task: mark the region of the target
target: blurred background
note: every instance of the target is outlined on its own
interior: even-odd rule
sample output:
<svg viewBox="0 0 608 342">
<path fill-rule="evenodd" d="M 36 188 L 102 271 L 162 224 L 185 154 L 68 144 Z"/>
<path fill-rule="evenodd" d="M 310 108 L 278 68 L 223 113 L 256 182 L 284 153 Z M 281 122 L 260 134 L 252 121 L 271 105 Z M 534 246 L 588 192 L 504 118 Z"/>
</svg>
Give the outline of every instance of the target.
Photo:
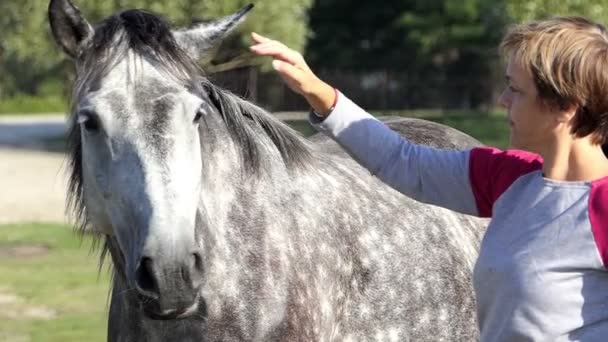
<svg viewBox="0 0 608 342">
<path fill-rule="evenodd" d="M 305 135 L 313 133 L 305 119 L 306 103 L 287 89 L 269 67 L 269 59 L 255 58 L 248 53 L 249 33 L 255 31 L 281 41 L 302 53 L 317 74 L 375 115 L 395 115 L 425 118 L 455 127 L 490 145 L 507 148 L 508 130 L 504 112 L 495 104 L 504 84 L 504 65 L 496 49 L 506 28 L 514 23 L 558 15 L 582 15 L 608 24 L 608 0 L 257 0 L 76 0 L 76 4 L 92 23 L 121 10 L 132 8 L 142 8 L 161 14 L 177 26 L 185 26 L 230 14 L 252 1 L 256 6 L 238 32 L 224 42 L 213 59 L 204 61 L 204 68 L 212 80 L 274 113 Z M 0 0 L 0 341 L 105 341 L 109 274 L 106 266 L 98 272 L 96 252 L 92 252 L 89 238 L 80 239 L 72 231 L 63 210 L 65 202 L 65 118 L 74 72 L 71 62 L 64 57 L 51 38 L 46 11 L 49 2 L 43 0 Z"/>
</svg>

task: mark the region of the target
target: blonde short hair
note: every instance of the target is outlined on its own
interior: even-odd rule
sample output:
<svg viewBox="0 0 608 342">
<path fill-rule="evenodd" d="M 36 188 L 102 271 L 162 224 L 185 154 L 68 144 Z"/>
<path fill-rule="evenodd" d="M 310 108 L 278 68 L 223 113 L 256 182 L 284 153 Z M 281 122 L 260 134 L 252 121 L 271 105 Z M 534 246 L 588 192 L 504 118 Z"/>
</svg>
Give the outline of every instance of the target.
<svg viewBox="0 0 608 342">
<path fill-rule="evenodd" d="M 608 143 L 608 34 L 604 26 L 581 17 L 559 17 L 551 19 L 512 26 L 504 37 L 500 47 L 502 54 L 516 63 L 531 75 L 537 88 L 540 100 L 545 104 L 563 109 L 573 106 L 578 108 L 574 121 L 573 134 L 578 137 L 591 136 L 593 143 L 600 144 Z"/>
</svg>

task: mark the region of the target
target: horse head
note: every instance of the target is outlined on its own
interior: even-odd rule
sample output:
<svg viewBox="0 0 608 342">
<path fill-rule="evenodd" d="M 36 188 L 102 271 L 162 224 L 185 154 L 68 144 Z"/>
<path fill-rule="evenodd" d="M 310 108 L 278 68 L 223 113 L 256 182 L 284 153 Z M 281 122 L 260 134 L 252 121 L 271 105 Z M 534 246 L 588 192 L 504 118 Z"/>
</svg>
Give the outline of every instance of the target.
<svg viewBox="0 0 608 342">
<path fill-rule="evenodd" d="M 202 163 L 199 123 L 203 117 L 218 111 L 204 83 L 205 79 L 196 62 L 201 57 L 209 54 L 227 34 L 243 21 L 251 5 L 228 17 L 185 29 L 172 30 L 165 21 L 145 11 L 131 10 L 110 16 L 93 27 L 70 0 L 50 0 L 49 16 L 54 38 L 75 64 L 76 74 L 71 116 L 70 151 L 72 160 L 71 191 L 76 208 L 80 212 L 85 225 L 116 240 L 123 263 L 123 275 L 128 286 L 135 289 L 146 314 L 152 318 L 169 319 L 186 317 L 197 310 L 200 290 L 205 274 L 200 228 L 205 216 L 200 206 Z"/>
</svg>

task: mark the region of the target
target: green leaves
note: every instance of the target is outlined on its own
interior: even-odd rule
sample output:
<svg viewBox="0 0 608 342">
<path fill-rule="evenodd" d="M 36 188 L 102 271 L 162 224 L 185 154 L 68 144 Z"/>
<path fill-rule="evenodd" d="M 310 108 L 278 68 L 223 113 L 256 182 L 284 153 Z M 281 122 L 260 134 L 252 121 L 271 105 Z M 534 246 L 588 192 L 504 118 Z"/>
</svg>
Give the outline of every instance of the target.
<svg viewBox="0 0 608 342">
<path fill-rule="evenodd" d="M 608 23 L 608 0 L 602 0 L 586 1 L 584 0 L 507 0 L 506 5 L 508 15 L 516 22 L 521 22 L 557 16 L 574 15 L 584 16 L 597 21 L 605 25 Z"/>
<path fill-rule="evenodd" d="M 194 22 L 208 21 L 223 16 L 231 14 L 253 1 L 256 6 L 245 23 L 228 44 L 226 49 L 233 49 L 232 54 L 238 54 L 247 51 L 245 47 L 249 44 L 249 33 L 254 30 L 284 42 L 295 49 L 302 50 L 305 44 L 308 33 L 307 16 L 312 0 L 179 0 L 72 0 L 93 25 L 103 18 L 119 11 L 134 8 L 142 8 L 162 15 L 176 26 L 188 26 Z M 51 37 L 47 14 L 48 1 L 34 0 L 21 0 L 17 1 L 0 1 L 0 30 L 2 37 L 0 44 L 0 96 L 22 93 L 39 96 L 40 85 L 51 79 L 65 79 L 69 72 L 69 64 Z M 61 93 L 63 89 L 57 89 L 55 93 Z"/>
<path fill-rule="evenodd" d="M 219 64 L 248 52 L 249 32 L 255 31 L 280 41 L 301 52 L 306 52 L 307 59 L 314 67 L 344 70 L 396 70 L 407 73 L 414 79 L 464 77 L 471 80 L 482 80 L 497 64 L 497 46 L 507 24 L 560 15 L 582 15 L 603 23 L 608 23 L 608 0 L 382 0 L 226 0 L 73 0 L 92 24 L 118 11 L 133 8 L 143 8 L 163 15 L 177 26 L 187 26 L 194 22 L 206 21 L 231 14 L 253 1 L 255 8 L 241 27 L 220 49 L 220 54 L 213 63 Z M 0 97 L 22 93 L 32 95 L 66 93 L 67 89 L 57 89 L 70 74 L 71 66 L 51 38 L 47 15 L 48 0 L 24 0 L 14 1 L 0 0 L 0 33 Z"/>
</svg>

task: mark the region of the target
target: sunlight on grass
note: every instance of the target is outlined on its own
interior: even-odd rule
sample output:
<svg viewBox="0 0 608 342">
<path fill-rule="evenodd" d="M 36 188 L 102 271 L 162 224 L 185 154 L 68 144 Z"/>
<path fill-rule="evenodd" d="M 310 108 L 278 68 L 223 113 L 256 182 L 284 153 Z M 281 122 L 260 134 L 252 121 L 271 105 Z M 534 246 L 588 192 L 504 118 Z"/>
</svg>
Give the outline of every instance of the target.
<svg viewBox="0 0 608 342">
<path fill-rule="evenodd" d="M 2 98 L 0 102 L 0 115 L 5 114 L 12 114 L 12 115 L 20 113 L 21 115 L 34 114 L 59 113 L 65 113 L 68 107 L 68 103 L 67 100 L 60 96 L 35 97 L 31 96 L 22 95 L 6 98 Z"/>
<path fill-rule="evenodd" d="M 68 226 L 49 224 L 27 224 L 25 225 L 0 225 L 0 296 L 13 297 L 12 303 L 0 301 L 0 340 L 16 340 L 53 342 L 66 341 L 106 341 L 107 302 L 109 287 L 109 272 L 105 269 L 98 274 L 98 256 L 90 251 L 91 239 L 81 240 Z M 42 251 L 35 255 L 22 255 L 10 252 L 17 247 L 38 246 Z M 31 316 L 31 312 L 48 312 L 48 317 Z"/>
</svg>

